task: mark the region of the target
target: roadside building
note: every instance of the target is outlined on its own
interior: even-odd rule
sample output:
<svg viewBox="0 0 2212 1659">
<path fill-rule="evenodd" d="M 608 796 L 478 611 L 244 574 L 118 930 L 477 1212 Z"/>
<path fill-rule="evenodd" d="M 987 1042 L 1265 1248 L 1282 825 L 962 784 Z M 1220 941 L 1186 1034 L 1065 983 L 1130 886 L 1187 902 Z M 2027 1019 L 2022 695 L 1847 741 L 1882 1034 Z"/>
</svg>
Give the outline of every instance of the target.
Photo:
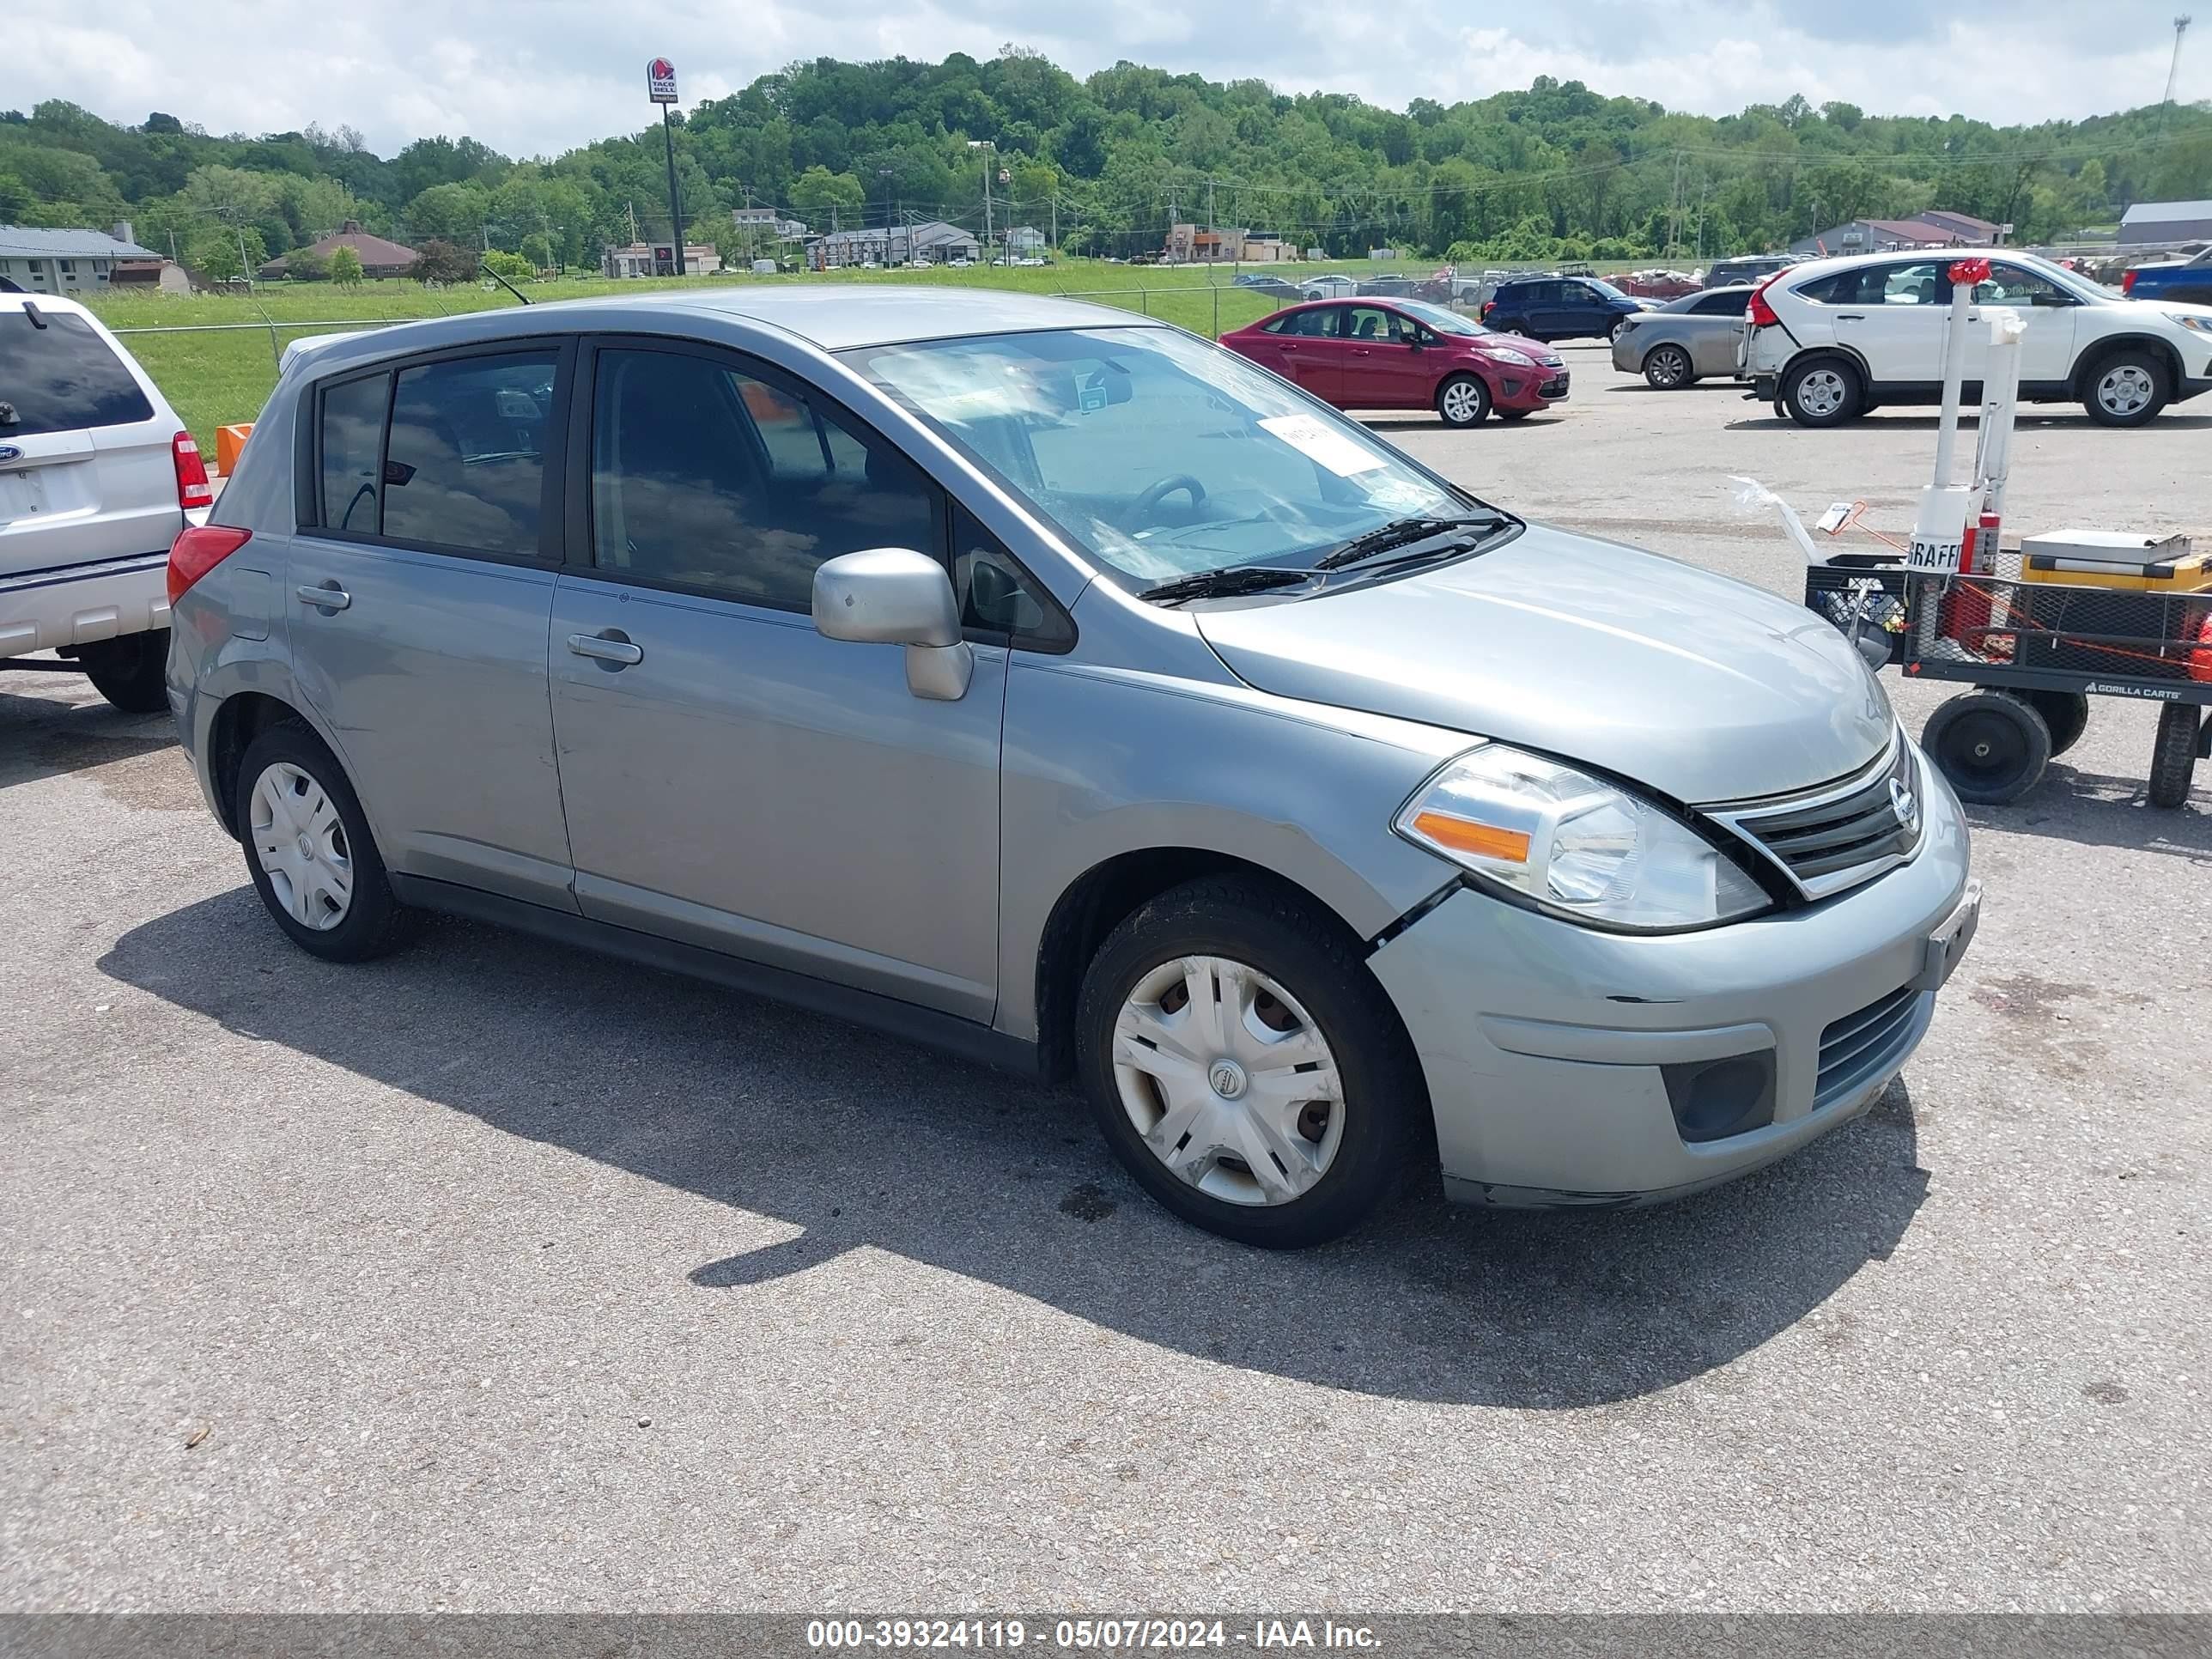
<svg viewBox="0 0 2212 1659">
<path fill-rule="evenodd" d="M 110 231 L 0 226 L 0 278 L 6 278 L 27 293 L 69 294 L 103 292 L 110 287 L 117 264 L 125 261 L 160 263 L 161 255 L 134 242 L 131 223 L 122 221 Z"/>
<path fill-rule="evenodd" d="M 1164 263 L 1271 263 L 1295 258 L 1297 251 L 1275 233 L 1240 228 L 1212 229 L 1185 222 L 1170 226 L 1161 255 Z"/>
<path fill-rule="evenodd" d="M 611 278 L 631 278 L 677 276 L 674 244 L 637 243 L 605 248 L 602 260 L 603 275 Z M 714 275 L 723 268 L 719 252 L 710 245 L 686 243 L 684 248 L 686 276 Z"/>
<path fill-rule="evenodd" d="M 174 295 L 189 295 L 192 289 L 191 279 L 182 266 L 168 259 L 155 258 L 151 259 L 122 259 L 116 262 L 111 274 L 111 288 L 143 291 L 149 290 Z"/>
<path fill-rule="evenodd" d="M 848 267 L 872 261 L 880 265 L 903 264 L 916 258 L 940 264 L 957 258 L 976 259 L 981 252 L 975 235 L 944 221 L 925 221 L 915 223 L 839 231 L 816 237 L 806 244 L 807 264 L 816 270 Z"/>
<path fill-rule="evenodd" d="M 418 257 L 416 250 L 364 231 L 357 221 L 346 221 L 339 230 L 325 235 L 302 250 L 297 250 L 263 264 L 255 273 L 259 280 L 276 280 L 288 274 L 289 262 L 308 255 L 319 264 L 326 264 L 331 256 L 341 247 L 352 251 L 360 260 L 364 276 L 373 280 L 410 276 Z"/>
<path fill-rule="evenodd" d="M 1856 218 L 1790 243 L 1789 252 L 1804 258 L 1819 258 L 1926 247 L 1969 247 L 1999 246 L 2009 227 L 1949 210 L 1932 210 L 1906 220 Z"/>
<path fill-rule="evenodd" d="M 2116 239 L 2121 246 L 2161 244 L 2212 238 L 2212 198 L 2136 204 L 2124 210 Z"/>
</svg>

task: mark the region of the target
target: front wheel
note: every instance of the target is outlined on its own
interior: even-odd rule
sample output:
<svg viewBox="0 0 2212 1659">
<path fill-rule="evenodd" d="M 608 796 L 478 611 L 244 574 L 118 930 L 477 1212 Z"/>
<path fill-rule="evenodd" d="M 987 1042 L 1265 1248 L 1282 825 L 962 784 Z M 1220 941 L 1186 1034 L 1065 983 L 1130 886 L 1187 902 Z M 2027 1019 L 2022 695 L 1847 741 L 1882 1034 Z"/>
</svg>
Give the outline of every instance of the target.
<svg viewBox="0 0 2212 1659">
<path fill-rule="evenodd" d="M 1855 368 L 1837 358 L 1821 358 L 1792 367 L 1784 377 L 1780 390 L 1780 401 L 1792 419 L 1807 427 L 1832 427 L 1845 423 L 1862 412 L 1865 390 Z"/>
<path fill-rule="evenodd" d="M 76 659 L 101 696 L 119 711 L 133 714 L 156 714 L 168 710 L 164 671 L 171 635 L 165 627 L 79 647 Z"/>
<path fill-rule="evenodd" d="M 1469 428 L 1480 423 L 1490 411 L 1492 399 L 1486 386 L 1478 376 L 1460 374 L 1447 380 L 1438 388 L 1435 404 L 1444 424 L 1455 428 Z"/>
<path fill-rule="evenodd" d="M 2084 732 L 2090 715 L 2090 698 L 2084 693 L 2027 689 L 2016 694 L 2042 714 L 2051 735 L 2051 755 L 2054 759 L 2074 747 Z"/>
<path fill-rule="evenodd" d="M 1534 411 L 1529 409 L 1500 409 L 1494 411 L 1501 422 L 1512 422 L 1525 420 Z"/>
<path fill-rule="evenodd" d="M 2148 798 L 2153 806 L 2168 809 L 2179 808 L 2187 803 L 2198 757 L 2197 748 L 2203 711 L 2194 704 L 2168 703 L 2162 708 L 2154 747 Z"/>
<path fill-rule="evenodd" d="M 2165 366 L 2152 354 L 2138 349 L 2126 349 L 2102 359 L 2089 372 L 2085 408 L 2093 420 L 2102 425 L 2130 428 L 2146 423 L 2159 413 L 2169 397 Z"/>
<path fill-rule="evenodd" d="M 1961 800 L 1986 805 L 2006 805 L 2018 799 L 2039 781 L 2051 754 L 2052 737 L 2042 714 L 2027 702 L 2003 691 L 1983 689 L 1951 698 L 1938 708 L 1923 729 L 1923 745 Z"/>
<path fill-rule="evenodd" d="M 1192 1224 L 1240 1242 L 1271 1248 L 1302 1248 L 1340 1236 L 1379 1206 L 1408 1163 L 1426 1103 L 1419 1069 L 1395 1011 L 1347 938 L 1297 896 L 1261 879 L 1224 878 L 1194 881 L 1150 901 L 1109 934 L 1087 970 L 1077 1012 L 1078 1073 L 1107 1141 L 1129 1172 L 1163 1206 Z"/>
</svg>

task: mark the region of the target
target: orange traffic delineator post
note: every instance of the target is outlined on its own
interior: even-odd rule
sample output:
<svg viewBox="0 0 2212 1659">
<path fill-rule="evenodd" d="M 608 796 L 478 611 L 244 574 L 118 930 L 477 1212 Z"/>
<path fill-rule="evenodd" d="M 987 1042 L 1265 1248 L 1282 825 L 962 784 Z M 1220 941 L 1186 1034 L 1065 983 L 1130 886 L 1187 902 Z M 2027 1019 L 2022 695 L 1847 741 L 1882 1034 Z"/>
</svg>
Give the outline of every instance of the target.
<svg viewBox="0 0 2212 1659">
<path fill-rule="evenodd" d="M 226 477 L 234 472 L 239 457 L 252 429 L 251 422 L 218 427 L 216 435 L 216 461 L 218 472 Z"/>
</svg>

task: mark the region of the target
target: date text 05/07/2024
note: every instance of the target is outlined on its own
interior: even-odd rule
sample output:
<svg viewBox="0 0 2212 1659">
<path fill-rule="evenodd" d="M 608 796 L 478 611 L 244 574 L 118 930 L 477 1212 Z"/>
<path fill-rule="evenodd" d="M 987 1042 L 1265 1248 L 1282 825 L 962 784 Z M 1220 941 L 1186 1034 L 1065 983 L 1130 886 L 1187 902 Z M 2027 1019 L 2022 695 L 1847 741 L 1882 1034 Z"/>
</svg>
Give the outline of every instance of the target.
<svg viewBox="0 0 2212 1659">
<path fill-rule="evenodd" d="M 1381 1641 L 1370 1626 L 1325 1620 L 1259 1618 L 1235 1625 L 1223 1619 L 1146 1617 L 1042 1620 L 912 1617 L 895 1619 L 839 1619 L 809 1620 L 805 1635 L 810 1648 L 830 1650 L 918 1650 L 1020 1649 L 1032 1644 L 1067 1651 L 1181 1651 L 1209 1649 L 1377 1650 Z"/>
</svg>

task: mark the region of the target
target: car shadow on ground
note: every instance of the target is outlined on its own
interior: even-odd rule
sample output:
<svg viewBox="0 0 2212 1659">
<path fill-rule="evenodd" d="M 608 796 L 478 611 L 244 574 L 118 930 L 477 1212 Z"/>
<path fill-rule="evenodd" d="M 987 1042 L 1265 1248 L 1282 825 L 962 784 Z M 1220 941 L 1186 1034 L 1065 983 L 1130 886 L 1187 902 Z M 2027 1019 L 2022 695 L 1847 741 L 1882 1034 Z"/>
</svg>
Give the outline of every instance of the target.
<svg viewBox="0 0 2212 1659">
<path fill-rule="evenodd" d="M 176 746 L 174 726 L 166 714 L 142 715 L 122 714 L 103 701 L 74 702 L 64 696 L 25 696 L 0 691 L 0 789 L 125 762 L 133 762 Z M 55 690 L 82 689 L 85 683 L 73 676 L 56 674 L 39 677 L 53 680 Z"/>
<path fill-rule="evenodd" d="M 1970 827 L 2057 839 L 2072 844 L 2145 851 L 2180 857 L 2212 867 L 2212 765 L 2201 761 L 2189 803 L 2176 810 L 2149 806 L 2145 779 L 2081 771 L 2062 762 L 2052 762 L 2037 786 L 2013 803 L 2001 806 L 1968 805 Z"/>
<path fill-rule="evenodd" d="M 2212 428 L 2212 414 L 2162 413 L 2140 428 L 2106 428 L 2077 409 L 2073 414 L 2039 413 L 2026 406 L 2016 414 L 2016 430 L 2050 428 L 2106 429 L 2154 433 L 2162 429 Z M 1939 413 L 1881 408 L 1841 425 L 1818 429 L 1831 434 L 1902 429 L 1935 430 L 1940 424 Z M 1728 422 L 1724 429 L 1733 431 L 1802 430 L 1793 419 L 1771 414 L 1757 417 L 1748 416 Z M 1978 406 L 1963 411 L 1960 429 L 1972 430 L 1978 427 Z"/>
<path fill-rule="evenodd" d="M 1926 1194 L 1911 1094 L 1899 1083 L 1867 1115 L 1780 1165 L 1716 1192 L 1651 1210 L 1543 1213 L 1476 1212 L 1447 1205 L 1432 1176 L 1349 1240 L 1288 1255 L 1231 1245 L 1182 1225 L 1153 1206 L 1114 1163 L 1076 1098 L 817 1017 L 471 923 L 434 921 L 414 948 L 366 967 L 326 966 L 290 947 L 244 886 L 150 921 L 122 936 L 99 964 L 104 973 L 258 1040 L 272 1042 L 519 1136 L 805 1230 L 788 1242 L 699 1261 L 687 1273 L 708 1319 L 728 1289 L 800 1273 L 866 1246 L 1001 1286 L 1096 1324 L 1197 1357 L 1378 1396 L 1535 1408 L 1585 1407 L 1641 1396 L 1723 1365 L 1790 1328 L 1898 1243 Z"/>
</svg>

